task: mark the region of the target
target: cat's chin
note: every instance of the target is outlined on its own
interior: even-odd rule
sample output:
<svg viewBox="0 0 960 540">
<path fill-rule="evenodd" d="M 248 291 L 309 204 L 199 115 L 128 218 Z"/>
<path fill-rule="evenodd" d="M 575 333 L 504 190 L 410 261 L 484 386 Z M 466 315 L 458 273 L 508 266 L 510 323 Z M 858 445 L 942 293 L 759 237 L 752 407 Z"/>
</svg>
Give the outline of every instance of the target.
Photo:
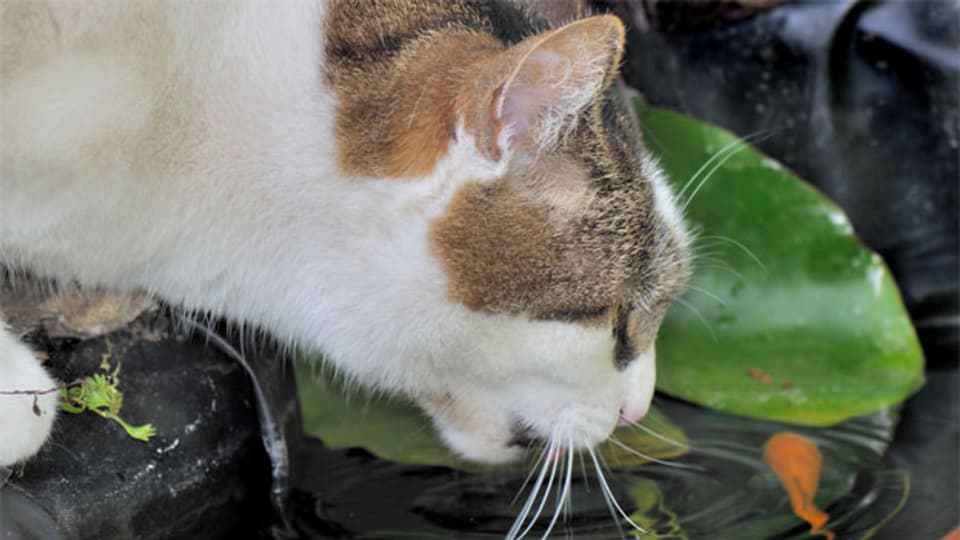
<svg viewBox="0 0 960 540">
<path fill-rule="evenodd" d="M 570 447 L 576 450 L 594 447 L 607 438 L 616 426 L 617 416 L 612 408 L 592 406 L 574 406 L 551 408 L 552 414 L 547 414 L 543 411 L 527 411 L 540 421 L 510 415 L 501 409 L 489 409 L 484 414 L 474 407 L 464 408 L 450 398 L 441 403 L 436 400 L 421 400 L 421 407 L 431 416 L 436 430 L 448 448 L 462 458 L 473 462 L 489 464 L 502 464 L 520 460 L 530 452 L 554 451 L 558 449 Z"/>
<path fill-rule="evenodd" d="M 463 459 L 477 463 L 494 464 L 502 464 L 517 461 L 526 454 L 527 448 L 511 444 L 511 439 L 507 437 L 496 437 L 480 436 L 465 432 L 452 427 L 445 427 L 438 424 L 437 429 L 447 446 Z"/>
</svg>

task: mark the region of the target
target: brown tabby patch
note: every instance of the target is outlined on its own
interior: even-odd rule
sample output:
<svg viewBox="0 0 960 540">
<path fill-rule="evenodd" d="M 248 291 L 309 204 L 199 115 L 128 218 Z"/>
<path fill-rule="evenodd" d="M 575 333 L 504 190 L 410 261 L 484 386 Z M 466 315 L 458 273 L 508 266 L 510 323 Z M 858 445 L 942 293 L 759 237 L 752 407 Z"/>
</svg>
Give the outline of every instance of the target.
<svg viewBox="0 0 960 540">
<path fill-rule="evenodd" d="M 329 7 L 326 30 L 326 76 L 338 95 L 336 127 L 341 167 L 348 173 L 380 177 L 410 178 L 427 174 L 443 155 L 454 133 L 456 119 L 454 114 L 462 87 L 473 83 L 478 69 L 474 64 L 495 55 L 510 44 L 536 32 L 516 8 L 489 1 L 391 0 L 333 0 Z M 494 27 L 506 30 L 506 34 L 493 32 Z"/>
<path fill-rule="evenodd" d="M 433 242 L 447 270 L 451 296 L 471 309 L 514 314 L 526 312 L 535 318 L 568 320 L 602 316 L 615 302 L 617 284 L 623 282 L 623 276 L 602 258 L 598 259 L 576 242 L 577 232 L 573 223 L 552 223 L 550 210 L 527 199 L 507 182 L 499 182 L 492 185 L 468 184 L 459 191 L 444 217 L 437 222 L 433 231 Z"/>
<path fill-rule="evenodd" d="M 532 319 L 573 321 L 585 324 L 612 324 L 617 344 L 614 353 L 617 366 L 621 368 L 651 345 L 670 300 L 683 288 L 689 274 L 686 249 L 681 240 L 654 211 L 652 185 L 642 174 L 641 155 L 645 152 L 622 96 L 612 87 L 592 111 L 585 111 L 575 132 L 551 155 L 525 171 L 514 171 L 495 183 L 468 183 L 461 188 L 443 216 L 434 223 L 431 241 L 445 269 L 450 297 L 475 310 L 494 313 L 525 314 Z M 583 183 L 566 197 L 557 197 L 563 185 L 545 185 L 537 171 L 549 170 L 551 161 L 562 163 L 568 177 L 561 182 Z M 555 182 L 563 175 L 547 174 Z"/>
</svg>

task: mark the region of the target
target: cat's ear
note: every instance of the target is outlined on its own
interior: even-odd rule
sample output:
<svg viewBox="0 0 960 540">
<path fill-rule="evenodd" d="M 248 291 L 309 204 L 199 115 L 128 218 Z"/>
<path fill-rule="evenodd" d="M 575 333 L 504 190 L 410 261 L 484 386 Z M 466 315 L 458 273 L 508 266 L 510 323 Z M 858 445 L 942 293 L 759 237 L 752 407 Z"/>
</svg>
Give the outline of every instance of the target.
<svg viewBox="0 0 960 540">
<path fill-rule="evenodd" d="M 529 144 L 542 147 L 554 144 L 571 125 L 581 111 L 595 102 L 614 76 L 622 55 L 624 43 L 624 26 L 616 16 L 604 15 L 579 20 L 554 30 L 530 37 L 500 54 L 487 69 L 488 92 L 483 97 L 490 100 L 481 110 L 481 131 L 490 134 L 485 151 L 491 158 L 499 159 L 508 138 L 515 144 Z"/>
</svg>

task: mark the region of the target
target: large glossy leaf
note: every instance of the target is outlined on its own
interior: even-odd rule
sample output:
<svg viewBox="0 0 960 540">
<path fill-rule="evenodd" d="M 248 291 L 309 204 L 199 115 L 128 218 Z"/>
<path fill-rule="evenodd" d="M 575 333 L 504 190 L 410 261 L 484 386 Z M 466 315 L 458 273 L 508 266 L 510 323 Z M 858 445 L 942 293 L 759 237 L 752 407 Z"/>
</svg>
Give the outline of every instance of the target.
<svg viewBox="0 0 960 540">
<path fill-rule="evenodd" d="M 636 107 L 647 143 L 681 192 L 681 204 L 692 199 L 684 214 L 698 235 L 696 273 L 688 293 L 671 308 L 658 339 L 658 389 L 674 396 L 731 413 L 812 425 L 827 425 L 900 402 L 923 384 L 922 353 L 892 277 L 880 258 L 860 244 L 842 210 L 776 162 L 747 146 L 737 144 L 737 138 L 728 132 L 681 115 L 650 107 L 637 100 Z"/>
<path fill-rule="evenodd" d="M 427 465 L 440 465 L 475 471 L 481 467 L 460 460 L 448 450 L 436 435 L 429 419 L 413 405 L 399 398 L 373 394 L 359 389 L 348 392 L 305 360 L 297 363 L 298 390 L 303 412 L 304 432 L 320 437 L 330 448 L 362 447 L 381 458 L 400 463 Z M 675 458 L 685 453 L 687 441 L 684 432 L 654 407 L 642 423 L 646 430 L 634 427 L 626 427 L 616 430 L 615 435 L 620 444 L 606 443 L 599 448 L 608 465 L 614 468 L 629 467 L 648 460 L 640 454 L 657 459 Z"/>
</svg>

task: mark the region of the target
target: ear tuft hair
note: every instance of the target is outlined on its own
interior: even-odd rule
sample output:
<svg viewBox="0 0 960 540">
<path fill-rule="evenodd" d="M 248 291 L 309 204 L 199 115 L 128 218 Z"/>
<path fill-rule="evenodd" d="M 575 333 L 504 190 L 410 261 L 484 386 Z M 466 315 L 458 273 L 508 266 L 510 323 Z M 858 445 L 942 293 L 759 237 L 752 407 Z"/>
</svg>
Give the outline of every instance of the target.
<svg viewBox="0 0 960 540">
<path fill-rule="evenodd" d="M 605 15 L 579 20 L 555 30 L 529 38 L 533 43 L 519 60 L 498 94 L 494 109 L 495 119 L 507 128 L 512 138 L 531 143 L 538 148 L 549 147 L 559 141 L 567 131 L 573 127 L 580 112 L 594 102 L 611 81 L 621 58 L 624 40 L 624 26 L 616 16 Z"/>
</svg>

